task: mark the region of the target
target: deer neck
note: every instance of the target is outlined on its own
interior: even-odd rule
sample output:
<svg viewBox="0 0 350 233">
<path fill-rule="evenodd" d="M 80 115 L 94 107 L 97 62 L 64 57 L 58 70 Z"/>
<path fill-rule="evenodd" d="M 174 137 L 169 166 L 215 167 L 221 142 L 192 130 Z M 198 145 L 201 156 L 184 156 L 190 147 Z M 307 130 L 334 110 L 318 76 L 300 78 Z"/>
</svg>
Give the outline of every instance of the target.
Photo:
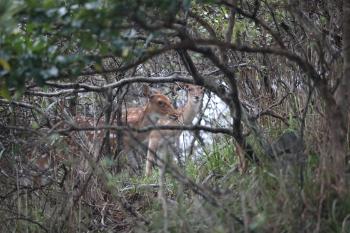
<svg viewBox="0 0 350 233">
<path fill-rule="evenodd" d="M 194 100 L 190 99 L 189 99 L 186 104 L 182 109 L 182 115 L 183 121 L 185 125 L 191 124 L 194 119 L 201 109 L 202 101 L 195 102 Z"/>
<path fill-rule="evenodd" d="M 157 113 L 152 112 L 152 111 L 149 104 L 147 104 L 142 115 L 138 126 L 141 127 L 145 127 L 156 124 L 159 119 L 159 117 Z"/>
</svg>

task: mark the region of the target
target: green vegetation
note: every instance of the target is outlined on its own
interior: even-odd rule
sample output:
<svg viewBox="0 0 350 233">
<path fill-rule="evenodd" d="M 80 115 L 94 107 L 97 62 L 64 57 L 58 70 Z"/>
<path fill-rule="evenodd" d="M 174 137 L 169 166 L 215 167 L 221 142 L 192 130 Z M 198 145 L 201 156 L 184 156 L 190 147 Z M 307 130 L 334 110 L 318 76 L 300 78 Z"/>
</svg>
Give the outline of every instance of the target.
<svg viewBox="0 0 350 233">
<path fill-rule="evenodd" d="M 350 49 L 350 3 L 346 0 L 322 1 L 248 0 L 200 1 L 178 0 L 0 0 L 0 232 L 163 232 L 312 233 L 350 233 L 350 150 Z M 152 175 L 145 176 L 146 155 L 156 154 Z M 146 149 L 152 145 L 152 132 L 157 134 L 154 152 Z"/>
</svg>

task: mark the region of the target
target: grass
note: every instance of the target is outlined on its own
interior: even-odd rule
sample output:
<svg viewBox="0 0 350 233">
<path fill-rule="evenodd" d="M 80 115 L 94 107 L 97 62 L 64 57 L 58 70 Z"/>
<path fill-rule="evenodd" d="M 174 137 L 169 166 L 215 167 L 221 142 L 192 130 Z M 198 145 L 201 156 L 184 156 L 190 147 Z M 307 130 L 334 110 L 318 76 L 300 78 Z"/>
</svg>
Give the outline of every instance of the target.
<svg viewBox="0 0 350 233">
<path fill-rule="evenodd" d="M 223 138 L 223 141 L 212 145 L 204 150 L 205 154 L 197 160 L 188 161 L 182 171 L 188 177 L 205 188 L 207 193 L 212 193 L 222 206 L 218 207 L 209 204 L 203 197 L 196 194 L 187 186 L 183 185 L 170 174 L 166 176 L 168 207 L 169 232 L 234 232 L 242 233 L 249 232 L 279 232 L 292 233 L 296 232 L 339 233 L 350 233 L 350 189 L 340 195 L 331 187 L 327 187 L 323 185 L 318 153 L 312 152 L 308 154 L 300 177 L 300 168 L 298 164 L 291 164 L 285 167 L 272 160 L 264 160 L 262 166 L 250 164 L 246 173 L 241 174 L 233 169 L 238 163 L 233 144 Z M 158 184 L 159 172 L 156 168 L 151 177 L 131 176 L 127 172 L 113 173 L 114 161 L 106 158 L 99 163 L 105 173 L 109 192 L 118 192 L 136 210 L 150 221 L 150 225 L 138 224 L 130 225 L 135 232 L 161 232 L 163 228 L 164 217 L 161 203 L 157 197 L 157 188 L 150 185 Z M 95 216 L 102 212 L 103 203 L 108 203 L 106 213 L 112 213 L 112 208 L 116 209 L 120 208 L 119 203 L 115 203 L 102 199 L 106 191 L 99 186 L 98 179 L 93 179 L 80 208 L 72 213 L 76 217 L 72 221 L 73 227 L 76 222 L 88 224 L 102 220 Z M 53 186 L 36 195 L 28 196 L 23 195 L 19 200 L 18 208 L 22 208 L 21 212 L 41 223 L 45 224 L 49 218 L 44 205 L 53 205 L 49 208 L 54 208 L 53 202 L 62 202 L 63 197 L 58 196 L 57 191 L 62 192 L 58 187 Z M 23 231 L 27 228 L 34 232 L 40 232 L 41 228 L 28 222 L 18 221 L 15 229 Z M 232 215 L 239 217 L 244 223 L 243 225 L 233 220 Z M 247 138 L 254 148 L 258 148 L 258 144 L 251 138 Z M 49 198 L 52 202 L 45 202 L 38 199 L 44 195 Z M 12 154 L 19 153 L 20 147 L 14 146 Z M 111 214 L 106 220 L 113 219 Z M 127 219 L 127 213 L 121 219 Z M 151 188 L 145 188 L 148 184 Z M 93 221 L 92 216 L 97 218 Z"/>
<path fill-rule="evenodd" d="M 207 203 L 201 198 L 191 192 L 178 199 L 176 207 L 169 207 L 170 232 L 231 232 L 233 226 L 236 232 L 276 232 L 315 232 L 326 233 L 330 232 L 341 233 L 350 233 L 350 189 L 345 196 L 341 197 L 332 189 L 326 189 L 322 190 L 319 173 L 319 162 L 318 155 L 314 153 L 307 155 L 307 161 L 302 172 L 303 181 L 301 183 L 300 170 L 298 166 L 281 167 L 273 161 L 265 161 L 263 167 L 251 165 L 246 173 L 242 175 L 237 172 L 230 175 L 228 179 L 222 179 L 231 168 L 238 163 L 231 144 L 225 144 L 229 146 L 215 145 L 204 155 L 201 161 L 193 161 L 186 164 L 185 170 L 187 175 L 199 183 L 212 171 L 218 174 L 207 183 L 213 191 L 218 192 L 216 197 L 228 209 L 230 213 L 240 217 L 245 221 L 245 225 L 235 223 L 228 213 Z M 152 222 L 157 222 L 146 230 L 156 233 L 162 229 L 162 211 L 157 205 L 157 209 L 148 209 L 152 214 Z M 178 188 L 178 185 L 168 186 L 169 190 Z"/>
</svg>

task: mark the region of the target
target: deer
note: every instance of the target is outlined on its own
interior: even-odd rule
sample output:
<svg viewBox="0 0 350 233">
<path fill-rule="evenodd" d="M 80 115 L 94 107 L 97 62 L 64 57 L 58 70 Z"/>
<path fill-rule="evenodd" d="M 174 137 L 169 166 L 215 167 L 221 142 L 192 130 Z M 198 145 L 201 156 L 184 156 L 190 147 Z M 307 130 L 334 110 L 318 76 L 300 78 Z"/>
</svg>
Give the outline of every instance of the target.
<svg viewBox="0 0 350 233">
<path fill-rule="evenodd" d="M 172 119 L 166 118 L 162 118 L 158 121 L 158 125 L 179 125 L 187 125 L 192 124 L 192 122 L 201 109 L 204 95 L 204 88 L 200 86 L 190 84 L 181 85 L 187 90 L 187 102 L 184 107 L 178 109 L 178 120 L 176 121 Z M 155 161 L 155 154 L 160 150 L 160 157 L 164 160 L 166 159 L 166 155 L 163 153 L 167 153 L 171 143 L 177 138 L 181 135 L 182 130 L 154 130 L 149 134 L 149 139 L 147 155 L 145 173 L 146 176 L 151 176 L 152 172 L 152 167 Z M 161 167 L 161 172 L 165 172 L 162 169 L 166 169 L 162 166 Z"/>
<path fill-rule="evenodd" d="M 167 96 L 156 90 L 152 90 L 147 86 L 143 86 L 143 94 L 149 99 L 145 106 L 141 107 L 136 107 L 128 108 L 122 112 L 122 124 L 130 126 L 134 128 L 142 128 L 150 126 L 155 125 L 159 119 L 163 117 L 171 119 L 176 119 L 178 114 L 176 109 L 173 106 L 170 100 Z M 132 141 L 136 140 L 140 142 L 144 141 L 148 136 L 148 132 L 131 132 L 123 139 L 125 143 L 128 148 L 132 146 Z M 78 116 L 74 119 L 79 125 L 90 126 L 96 125 L 93 118 L 87 117 Z M 101 126 L 105 124 L 104 120 L 100 120 L 96 126 Z M 101 138 L 101 132 L 97 132 L 97 136 Z M 111 134 L 112 138 L 116 136 L 113 131 Z"/>
<path fill-rule="evenodd" d="M 129 125 L 134 128 L 141 128 L 154 125 L 156 124 L 158 120 L 162 118 L 176 120 L 178 113 L 167 96 L 156 90 L 152 90 L 146 86 L 144 86 L 143 91 L 144 95 L 148 98 L 148 102 L 143 107 L 132 107 L 123 112 L 122 117 L 123 124 Z M 148 138 L 149 132 L 142 132 L 142 133 L 130 131 L 123 135 L 124 153 L 129 152 L 132 148 L 137 146 Z M 32 163 L 37 170 L 41 171 L 45 171 L 53 166 L 57 166 L 49 156 L 40 154 L 30 156 Z M 78 128 L 77 126 L 89 127 L 94 126 L 102 126 L 106 123 L 101 119 L 96 125 L 96 121 L 91 117 L 87 117 L 78 115 L 73 118 L 73 125 Z M 67 145 L 73 153 L 73 158 L 79 156 L 81 150 L 77 144 L 77 138 L 76 134 L 69 134 L 65 141 Z M 85 134 L 88 141 L 94 141 L 94 139 L 98 139 L 99 143 L 105 134 L 102 130 L 96 130 L 95 132 L 89 131 Z M 112 146 L 116 144 L 115 132 L 111 132 Z M 59 161 L 61 162 L 67 160 L 64 155 L 59 155 Z M 35 180 L 39 180 L 38 185 L 40 186 L 45 184 L 39 178 Z"/>
<path fill-rule="evenodd" d="M 175 120 L 177 117 L 177 111 L 172 105 L 170 100 L 167 96 L 156 90 L 151 89 L 144 85 L 143 88 L 143 95 L 148 98 L 148 102 L 142 107 L 134 107 L 125 109 L 122 114 L 122 125 L 126 125 L 137 129 L 155 125 L 161 117 Z M 147 148 L 147 139 L 150 132 L 137 132 L 130 130 L 126 130 L 123 135 L 122 141 L 123 147 L 123 154 L 127 154 L 129 158 L 128 159 L 132 168 L 137 167 L 139 171 L 139 163 L 138 161 L 140 157 L 136 155 L 132 158 L 130 152 L 140 148 Z M 80 117 L 77 121 L 80 125 L 94 126 L 94 119 L 90 118 L 90 119 Z M 99 139 L 103 138 L 103 131 L 99 130 L 95 132 L 89 132 L 87 135 L 91 141 L 92 138 Z M 111 131 L 110 136 L 112 140 L 110 145 L 115 146 L 116 144 L 117 135 L 116 131 Z M 105 124 L 103 120 L 98 122 L 97 127 Z"/>
<path fill-rule="evenodd" d="M 149 99 L 148 103 L 145 107 L 137 108 L 132 108 L 127 110 L 122 118 L 123 118 L 125 122 L 129 125 L 137 128 L 141 128 L 149 126 L 154 125 L 158 122 L 158 120 L 162 118 L 176 120 L 178 116 L 177 110 L 173 106 L 169 98 L 160 92 L 158 91 L 151 91 L 147 88 L 144 89 L 144 93 Z M 144 132 L 142 133 L 136 133 L 135 138 L 140 141 L 143 141 L 148 138 L 149 132 Z"/>
</svg>

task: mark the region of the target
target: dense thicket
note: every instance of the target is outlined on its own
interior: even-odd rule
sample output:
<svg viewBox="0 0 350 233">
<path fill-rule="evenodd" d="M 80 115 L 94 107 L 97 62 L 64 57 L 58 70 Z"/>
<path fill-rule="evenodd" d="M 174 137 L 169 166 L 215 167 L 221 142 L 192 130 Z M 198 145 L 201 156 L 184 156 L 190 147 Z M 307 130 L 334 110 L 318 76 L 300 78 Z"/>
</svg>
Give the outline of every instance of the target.
<svg viewBox="0 0 350 233">
<path fill-rule="evenodd" d="M 120 1 L 102 0 L 87 1 L 79 0 L 0 0 L 0 202 L 0 230 L 12 232 L 160 232 L 350 232 L 350 190 L 348 182 L 349 160 L 350 47 L 350 3 L 346 0 L 323 1 L 307 0 L 227 0 L 223 1 L 137 0 Z M 125 126 L 122 117 L 129 107 L 146 106 L 147 96 L 142 90 L 142 84 L 146 84 L 166 94 L 178 110 L 186 104 L 190 90 L 185 88 L 185 83 L 201 86 L 206 89 L 201 109 L 193 125 L 178 125 L 170 130 L 184 130 L 170 153 L 176 162 L 166 164 L 166 177 L 156 172 L 152 177 L 143 177 L 146 149 L 140 148 L 132 153 L 127 153 L 121 139 L 130 132 L 150 132 L 160 126 L 142 128 Z M 77 119 L 91 119 L 94 123 L 88 126 Z"/>
</svg>

